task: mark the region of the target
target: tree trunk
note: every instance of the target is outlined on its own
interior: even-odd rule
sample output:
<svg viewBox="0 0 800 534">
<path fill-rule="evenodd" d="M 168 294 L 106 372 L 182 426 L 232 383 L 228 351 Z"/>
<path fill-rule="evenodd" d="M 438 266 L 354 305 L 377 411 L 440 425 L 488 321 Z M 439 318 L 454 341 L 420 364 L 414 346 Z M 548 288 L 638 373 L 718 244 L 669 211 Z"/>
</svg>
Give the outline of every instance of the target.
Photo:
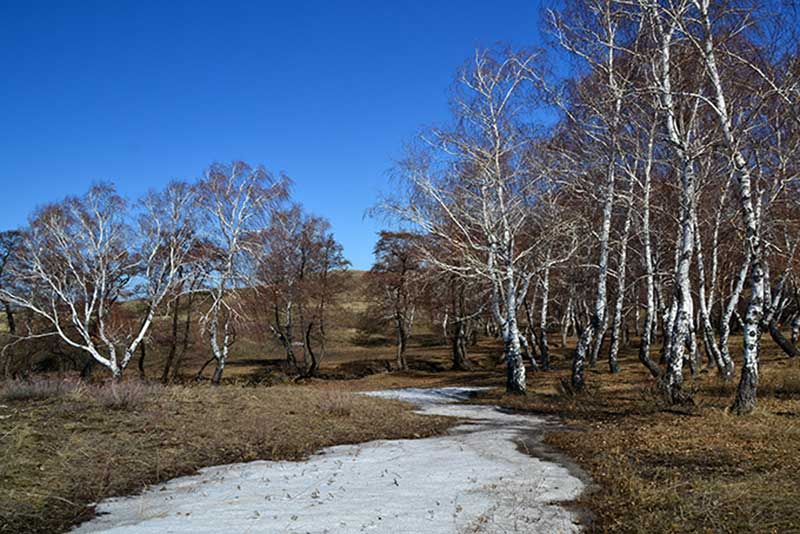
<svg viewBox="0 0 800 534">
<path fill-rule="evenodd" d="M 168 382 L 171 368 L 177 353 L 178 343 L 179 313 L 180 295 L 177 295 L 173 303 L 173 308 L 171 328 L 170 345 L 169 351 L 162 371 L 161 382 L 165 384 Z"/>
<path fill-rule="evenodd" d="M 307 372 L 309 367 L 311 358 L 308 352 L 309 348 L 306 337 L 307 331 L 305 328 L 306 323 L 305 316 L 305 308 L 302 302 L 298 306 L 298 315 L 300 330 L 301 342 L 303 357 L 303 373 Z"/>
<path fill-rule="evenodd" d="M 405 355 L 407 339 L 402 317 L 397 317 L 396 320 L 397 335 L 396 356 L 396 363 L 399 370 L 407 370 L 408 368 Z"/>
<path fill-rule="evenodd" d="M 96 361 L 93 357 L 89 357 L 84 365 L 81 370 L 80 375 L 81 380 L 87 381 L 91 376 L 94 369 L 96 365 Z"/>
<path fill-rule="evenodd" d="M 613 153 L 608 164 L 606 191 L 603 212 L 603 217 L 600 241 L 600 247 L 599 266 L 594 311 L 588 326 L 581 332 L 573 358 L 571 382 L 574 391 L 582 391 L 585 387 L 585 368 L 593 338 L 598 335 L 606 319 L 607 294 L 606 296 L 610 230 L 614 199 L 615 173 L 615 159 Z M 598 336 L 602 339 L 602 335 Z"/>
<path fill-rule="evenodd" d="M 562 317 L 560 330 L 561 338 L 561 346 L 562 354 L 566 352 L 567 348 L 567 343 L 570 327 L 571 329 L 572 318 L 573 296 L 571 292 L 570 293 L 565 311 Z"/>
<path fill-rule="evenodd" d="M 467 356 L 466 347 L 466 340 L 464 324 L 462 320 L 455 320 L 453 328 L 454 333 L 451 337 L 452 357 L 453 358 L 452 365 L 452 370 L 463 371 L 468 370 L 472 368 L 472 365 Z"/>
<path fill-rule="evenodd" d="M 605 342 L 606 337 L 608 333 L 608 309 L 604 313 L 604 317 L 598 333 L 595 337 L 594 340 L 590 356 L 590 368 L 595 368 L 599 359 L 600 353 Z"/>
<path fill-rule="evenodd" d="M 791 343 L 796 346 L 797 346 L 800 339 L 800 312 L 794 318 L 791 324 Z"/>
<path fill-rule="evenodd" d="M 230 338 L 230 316 L 226 315 L 223 325 L 223 336 L 221 345 L 218 338 L 219 306 L 215 304 L 215 309 L 212 316 L 210 340 L 214 359 L 216 360 L 216 366 L 214 374 L 211 381 L 212 385 L 217 385 L 220 383 L 228 353 Z"/>
<path fill-rule="evenodd" d="M 274 314 L 274 324 L 272 328 L 274 334 L 284 349 L 287 366 L 293 369 L 297 367 L 297 360 L 293 348 L 293 327 L 292 308 L 291 304 L 287 304 L 286 311 L 286 324 L 284 325 L 281 317 L 279 304 L 275 304 L 273 308 Z"/>
<path fill-rule="evenodd" d="M 217 360 L 217 364 L 213 375 L 211 380 L 211 384 L 216 386 L 220 384 L 225 364 L 224 360 Z"/>
<path fill-rule="evenodd" d="M 195 376 L 195 381 L 200 380 L 206 367 L 210 364 L 215 361 L 215 357 L 213 355 L 212 357 L 205 361 L 203 365 L 200 368 Z"/>
<path fill-rule="evenodd" d="M 12 336 L 16 334 L 16 325 L 13 312 L 9 303 L 4 301 L 3 303 L 9 332 Z"/>
<path fill-rule="evenodd" d="M 758 363 L 761 333 L 761 324 L 765 297 L 764 280 L 764 268 L 761 255 L 761 245 L 751 195 L 750 175 L 744 159 L 737 150 L 733 163 L 737 166 L 740 175 L 739 179 L 741 204 L 744 215 L 749 253 L 751 259 L 750 272 L 750 299 L 744 321 L 743 344 L 743 367 L 735 401 L 732 410 L 738 414 L 745 414 L 750 412 L 755 408 L 758 382 Z"/>
<path fill-rule="evenodd" d="M 633 284 L 634 292 L 634 336 L 641 338 L 642 334 L 641 307 L 641 302 L 640 289 L 639 284 Z M 627 346 L 632 346 L 632 339 L 629 335 L 629 339 L 627 341 Z"/>
<path fill-rule="evenodd" d="M 573 360 L 571 382 L 572 388 L 577 392 L 583 391 L 585 387 L 585 369 L 586 355 L 589 350 L 592 340 L 591 333 L 600 326 L 593 324 L 599 321 L 599 317 L 593 317 L 591 324 L 585 328 L 578 339 Z"/>
<path fill-rule="evenodd" d="M 185 322 L 181 349 L 172 367 L 171 377 L 170 380 L 176 382 L 180 377 L 180 372 L 183 361 L 188 350 L 190 340 L 193 308 L 194 293 L 190 293 L 188 299 L 186 312 L 187 316 Z"/>
<path fill-rule="evenodd" d="M 534 341 L 533 344 L 529 342 L 525 335 L 520 332 L 519 338 L 523 360 L 523 361 L 527 358 L 531 365 L 532 370 L 538 371 L 540 368 L 536 355 L 536 348 L 535 348 L 539 341 Z M 506 361 L 505 351 L 502 356 L 503 363 Z M 535 336 L 531 336 L 535 340 Z"/>
<path fill-rule="evenodd" d="M 521 353 L 520 338 L 516 322 L 508 326 L 508 332 L 504 337 L 504 354 L 506 359 L 507 375 L 506 389 L 509 394 L 525 395 L 526 391 L 526 376 L 523 358 Z"/>
<path fill-rule="evenodd" d="M 548 307 L 549 301 L 549 286 L 550 264 L 550 250 L 548 250 L 544 270 L 542 281 L 542 299 L 540 315 L 540 323 L 539 328 L 540 332 L 539 339 L 539 344 L 542 369 L 546 371 L 550 369 L 550 361 L 547 334 Z"/>
<path fill-rule="evenodd" d="M 650 203 L 651 181 L 651 170 L 653 139 L 651 134 L 648 162 L 646 166 L 643 189 L 643 207 L 642 226 L 644 246 L 644 254 L 643 259 L 645 270 L 646 296 L 646 303 L 644 320 L 642 328 L 638 358 L 656 380 L 661 380 L 661 369 L 650 357 L 650 348 L 653 337 L 654 320 L 656 316 L 655 287 L 655 279 L 650 228 Z"/>
<path fill-rule="evenodd" d="M 758 383 L 758 365 L 761 331 L 761 325 L 765 300 L 765 270 L 762 254 L 762 246 L 758 229 L 758 217 L 754 208 L 758 201 L 753 199 L 751 174 L 746 160 L 733 133 L 722 82 L 717 68 L 710 15 L 708 11 L 708 1 L 698 3 L 705 32 L 703 41 L 704 53 L 703 57 L 713 90 L 716 104 L 715 109 L 722 132 L 722 137 L 729 152 L 739 187 L 740 207 L 745 228 L 746 245 L 750 264 L 750 299 L 744 321 L 743 344 L 743 367 L 736 398 L 732 407 L 733 413 L 746 414 L 755 409 Z"/>
<path fill-rule="evenodd" d="M 730 376 L 729 369 L 723 362 L 723 358 L 719 350 L 710 319 L 710 315 L 709 306 L 707 301 L 705 268 L 704 264 L 702 242 L 699 233 L 697 218 L 695 213 L 694 217 L 696 245 L 696 260 L 698 276 L 699 319 L 702 325 L 700 325 L 704 347 L 708 358 L 708 365 L 715 365 L 720 375 L 727 380 Z M 716 255 L 716 251 L 712 249 L 712 257 Z"/>
<path fill-rule="evenodd" d="M 720 318 L 719 331 L 719 354 L 725 371 L 722 376 L 732 378 L 734 370 L 733 360 L 730 354 L 729 343 L 729 339 L 731 331 L 731 322 L 733 318 L 737 313 L 737 307 L 742 294 L 749 269 L 750 259 L 746 257 L 741 266 L 727 304 Z"/>
<path fill-rule="evenodd" d="M 606 306 L 603 313 L 600 325 L 594 336 L 594 340 L 591 348 L 590 357 L 590 362 L 589 364 L 590 368 L 595 368 L 599 359 L 599 356 L 606 338 L 608 331 L 608 307 L 607 296 L 606 298 Z"/>
<path fill-rule="evenodd" d="M 318 369 L 322 362 L 325 358 L 327 349 L 327 341 L 325 324 L 326 324 L 324 312 L 323 308 L 320 313 L 319 324 L 319 340 L 320 348 L 318 352 L 318 356 L 317 360 L 318 364 Z"/>
<path fill-rule="evenodd" d="M 520 335 L 520 340 L 524 356 L 526 356 L 531 363 L 533 369 L 539 369 L 537 349 L 539 342 L 535 329 L 533 316 L 530 305 L 527 299 L 523 299 L 523 306 L 527 318 L 525 333 Z"/>
<path fill-rule="evenodd" d="M 139 377 L 142 381 L 146 380 L 145 365 L 146 353 L 146 349 L 144 340 L 143 339 L 139 346 L 140 351 L 140 355 L 138 361 L 138 369 Z"/>
<path fill-rule="evenodd" d="M 319 372 L 319 362 L 314 351 L 312 346 L 311 333 L 313 326 L 313 322 L 310 322 L 305 330 L 304 339 L 305 354 L 311 358 L 307 358 L 306 367 L 306 376 L 313 377 Z"/>
<path fill-rule="evenodd" d="M 685 403 L 688 399 L 682 390 L 683 378 L 683 366 L 685 362 L 685 351 L 690 341 L 694 316 L 690 271 L 694 249 L 694 237 L 693 210 L 695 185 L 693 162 L 685 157 L 682 162 L 681 185 L 681 233 L 678 260 L 675 273 L 675 294 L 676 312 L 670 335 L 669 351 L 665 353 L 667 358 L 667 373 L 666 384 L 671 402 L 676 403 Z"/>
<path fill-rule="evenodd" d="M 617 271 L 618 271 L 618 284 L 612 328 L 610 348 L 608 357 L 609 369 L 611 373 L 619 373 L 618 357 L 620 341 L 620 333 L 623 315 L 623 310 L 626 287 L 627 256 L 628 242 L 631 226 L 633 183 L 631 179 L 631 184 L 627 196 L 627 205 L 622 240 L 620 248 Z"/>
<path fill-rule="evenodd" d="M 112 379 L 112 386 L 118 384 L 122 381 L 122 375 L 123 369 L 117 366 L 113 366 L 111 369 Z"/>
<path fill-rule="evenodd" d="M 771 337 L 778 345 L 790 358 L 794 358 L 800 356 L 800 352 L 794 342 L 790 342 L 782 333 L 777 321 L 774 317 L 768 322 L 768 327 Z"/>
</svg>

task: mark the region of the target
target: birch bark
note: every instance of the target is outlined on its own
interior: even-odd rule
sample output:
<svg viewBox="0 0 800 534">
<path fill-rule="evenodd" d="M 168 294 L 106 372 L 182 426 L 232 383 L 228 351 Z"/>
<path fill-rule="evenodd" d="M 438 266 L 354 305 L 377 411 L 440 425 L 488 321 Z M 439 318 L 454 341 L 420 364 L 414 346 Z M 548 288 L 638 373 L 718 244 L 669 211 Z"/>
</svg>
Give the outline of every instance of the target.
<svg viewBox="0 0 800 534">
<path fill-rule="evenodd" d="M 748 253 L 750 277 L 750 298 L 744 320 L 743 345 L 743 366 L 735 400 L 732 409 L 735 413 L 746 414 L 755 409 L 758 383 L 758 364 L 762 321 L 765 299 L 764 269 L 761 238 L 759 234 L 751 173 L 747 162 L 735 137 L 722 82 L 717 66 L 715 49 L 708 0 L 699 0 L 696 4 L 699 10 L 705 33 L 702 40 L 705 65 L 713 91 L 715 105 L 714 110 L 723 135 L 723 140 L 731 158 L 733 167 L 739 188 L 739 202 L 746 233 L 746 245 Z"/>
<path fill-rule="evenodd" d="M 618 357 L 620 341 L 620 335 L 623 316 L 623 310 L 626 287 L 627 257 L 628 247 L 628 242 L 631 228 L 632 208 L 633 204 L 632 197 L 633 181 L 631 179 L 629 189 L 626 195 L 626 200 L 625 219 L 619 254 L 617 272 L 617 278 L 618 284 L 611 338 L 611 342 L 608 359 L 609 368 L 611 373 L 619 373 Z"/>
</svg>

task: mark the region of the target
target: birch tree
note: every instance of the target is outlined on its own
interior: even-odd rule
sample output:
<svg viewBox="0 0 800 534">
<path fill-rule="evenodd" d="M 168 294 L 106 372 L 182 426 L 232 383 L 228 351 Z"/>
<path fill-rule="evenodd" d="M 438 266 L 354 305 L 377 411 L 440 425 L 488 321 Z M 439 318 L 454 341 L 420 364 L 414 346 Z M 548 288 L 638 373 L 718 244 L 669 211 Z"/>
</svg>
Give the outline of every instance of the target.
<svg viewBox="0 0 800 534">
<path fill-rule="evenodd" d="M 619 368 L 618 358 L 620 343 L 620 339 L 623 317 L 623 309 L 625 300 L 627 272 L 628 266 L 627 262 L 628 246 L 628 241 L 630 236 L 633 202 L 631 189 L 626 194 L 626 204 L 624 210 L 624 219 L 622 235 L 620 240 L 617 264 L 617 290 L 615 303 L 610 346 L 608 356 L 608 362 L 610 373 L 619 373 Z M 630 180 L 630 188 L 632 189 L 634 181 Z"/>
<path fill-rule="evenodd" d="M 350 263 L 344 256 L 342 245 L 336 240 L 330 230 L 330 225 L 327 220 L 322 219 L 318 228 L 316 252 L 313 258 L 314 262 L 313 275 L 308 288 L 310 313 L 308 322 L 305 329 L 305 342 L 310 357 L 305 370 L 306 375 L 313 376 L 318 372 L 327 352 L 328 324 L 330 315 L 337 309 L 341 298 L 350 287 L 345 275 Z M 312 336 L 318 340 L 319 350 L 312 349 Z"/>
<path fill-rule="evenodd" d="M 341 273 L 350 264 L 344 257 L 341 245 L 333 238 L 328 220 L 304 212 L 301 206 L 296 205 L 286 210 L 281 210 L 273 214 L 270 224 L 259 239 L 260 243 L 258 266 L 256 274 L 259 285 L 253 295 L 267 313 L 269 328 L 282 346 L 287 356 L 287 364 L 294 368 L 298 365 L 294 352 L 295 337 L 299 338 L 303 350 L 304 376 L 314 376 L 319 370 L 321 362 L 325 356 L 327 335 L 326 326 L 329 308 L 334 305 L 343 288 Z M 315 348 L 314 341 L 319 341 L 319 350 Z"/>
<path fill-rule="evenodd" d="M 5 288 L 9 289 L 14 282 L 12 275 L 13 267 L 14 262 L 22 241 L 22 234 L 18 231 L 6 231 L 0 233 L 0 289 Z M 10 302 L 0 299 L 2 302 L 6 318 L 8 333 L 13 337 L 16 333 L 16 323 Z"/>
<path fill-rule="evenodd" d="M 197 188 L 198 193 L 197 206 L 201 210 L 205 240 L 207 244 L 207 276 L 210 305 L 203 317 L 204 328 L 208 335 L 212 353 L 216 366 L 212 379 L 212 384 L 219 384 L 232 346 L 236 338 L 235 324 L 239 319 L 239 294 L 237 290 L 254 284 L 254 262 L 258 252 L 256 235 L 267 225 L 269 216 L 288 195 L 289 179 L 284 176 L 274 177 L 262 167 L 252 167 L 242 162 L 235 162 L 229 165 L 215 164 L 209 167 Z"/>
<path fill-rule="evenodd" d="M 125 202 L 110 185 L 96 185 L 81 197 L 74 197 L 39 209 L 23 232 L 22 244 L 13 274 L 17 282 L 16 288 L 1 288 L 0 295 L 3 299 L 40 317 L 51 329 L 28 337 L 57 336 L 69 346 L 82 351 L 109 370 L 114 380 L 119 380 L 151 326 L 158 307 L 175 283 L 189 247 L 191 237 L 172 224 L 170 209 L 149 209 L 147 203 L 136 224 Z M 118 309 L 124 299 L 138 298 L 145 303 L 140 317 L 131 321 L 121 321 Z M 182 202 L 173 197 L 165 201 L 164 206 Z"/>
<path fill-rule="evenodd" d="M 531 167 L 530 149 L 533 145 L 531 114 L 536 105 L 540 75 L 537 69 L 538 54 L 534 52 L 479 51 L 458 77 L 452 104 L 455 125 L 450 128 L 435 129 L 425 136 L 417 149 L 412 148 L 397 170 L 404 188 L 404 198 L 391 199 L 383 204 L 384 210 L 429 235 L 436 248 L 422 246 L 425 260 L 434 268 L 464 277 L 484 280 L 491 287 L 490 310 L 502 334 L 507 373 L 506 386 L 508 392 L 523 394 L 526 389 L 525 370 L 517 313 L 536 270 L 534 260 L 538 245 L 536 239 L 521 243 L 531 216 L 531 200 L 538 196 L 533 192 L 542 185 L 541 174 Z"/>
<path fill-rule="evenodd" d="M 720 68 L 720 50 L 732 50 L 731 41 L 719 40 L 720 26 L 726 31 L 741 32 L 747 31 L 752 24 L 751 19 L 759 13 L 739 10 L 737 6 L 721 4 L 712 7 L 709 0 L 696 0 L 692 3 L 697 13 L 694 18 L 684 17 L 680 19 L 683 30 L 702 54 L 703 64 L 711 87 L 708 106 L 716 120 L 727 155 L 730 159 L 739 194 L 739 206 L 745 231 L 745 241 L 749 267 L 749 300 L 744 320 L 743 365 L 735 402 L 732 409 L 737 413 L 749 413 L 755 407 L 758 381 L 758 362 L 761 333 L 768 296 L 765 289 L 766 270 L 763 245 L 760 229 L 762 222 L 762 210 L 753 170 L 758 162 L 746 154 L 747 146 L 754 146 L 747 137 L 748 120 L 754 113 L 741 113 L 733 107 L 731 95 L 733 83 L 727 83 Z M 748 105 L 753 109 L 759 109 L 764 94 L 756 87 L 746 87 L 748 98 L 736 100 L 736 106 Z M 733 22 L 720 18 L 734 16 Z"/>
<path fill-rule="evenodd" d="M 583 91 L 569 103 L 560 103 L 567 121 L 580 130 L 594 153 L 592 159 L 601 162 L 603 176 L 602 219 L 599 229 L 596 288 L 591 319 L 579 338 L 573 357 L 571 383 L 574 391 L 582 391 L 585 386 L 585 367 L 591 350 L 598 351 L 607 323 L 608 296 L 607 292 L 609 245 L 618 169 L 619 149 L 619 133 L 624 102 L 628 96 L 630 72 L 625 68 L 630 62 L 630 53 L 626 46 L 636 31 L 634 20 L 620 5 L 610 0 L 598 0 L 583 2 L 569 2 L 561 12 L 549 11 L 549 28 L 559 44 L 582 62 L 589 71 L 582 85 Z M 596 174 L 595 169 L 590 169 L 589 174 Z"/>
<path fill-rule="evenodd" d="M 259 284 L 259 289 L 266 291 L 264 295 L 255 294 L 258 303 L 267 308 L 265 315 L 270 330 L 284 350 L 287 364 L 292 368 L 297 368 L 297 357 L 295 353 L 295 338 L 299 309 L 301 305 L 303 280 L 307 270 L 307 262 L 306 217 L 299 205 L 294 205 L 286 209 L 277 211 L 271 216 L 269 225 L 261 235 L 258 270 L 256 274 Z M 303 331 L 302 320 L 299 330 Z"/>
</svg>

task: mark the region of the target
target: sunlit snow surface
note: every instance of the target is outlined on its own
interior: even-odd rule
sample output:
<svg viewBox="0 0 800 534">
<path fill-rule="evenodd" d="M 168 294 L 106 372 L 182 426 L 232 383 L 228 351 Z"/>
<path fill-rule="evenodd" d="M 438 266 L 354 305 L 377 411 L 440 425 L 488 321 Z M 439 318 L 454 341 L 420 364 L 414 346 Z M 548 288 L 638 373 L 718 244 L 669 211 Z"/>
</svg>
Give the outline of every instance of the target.
<svg viewBox="0 0 800 534">
<path fill-rule="evenodd" d="M 562 533 L 579 531 L 575 515 L 555 503 L 575 499 L 583 488 L 582 482 L 562 466 L 526 455 L 516 448 L 521 436 L 540 432 L 544 421 L 535 417 L 505 413 L 488 406 L 451 404 L 468 397 L 474 390 L 463 388 L 443 388 L 434 390 L 412 389 L 371 392 L 374 396 L 404 400 L 419 405 L 422 413 L 458 416 L 472 420 L 445 436 L 412 440 L 375 441 L 363 444 L 331 447 L 303 462 L 255 462 L 202 469 L 197 475 L 180 478 L 152 487 L 139 496 L 105 500 L 98 507 L 99 517 L 78 527 L 74 532 L 149 533 L 360 533 L 365 532 L 415 534 L 461 533 Z"/>
</svg>

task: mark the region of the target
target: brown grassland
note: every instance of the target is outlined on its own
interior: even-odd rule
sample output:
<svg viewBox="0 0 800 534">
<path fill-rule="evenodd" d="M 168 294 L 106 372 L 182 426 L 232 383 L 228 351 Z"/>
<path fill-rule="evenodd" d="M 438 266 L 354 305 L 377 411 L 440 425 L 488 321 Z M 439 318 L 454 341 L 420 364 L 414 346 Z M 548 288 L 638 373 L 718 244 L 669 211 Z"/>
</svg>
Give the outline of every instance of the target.
<svg viewBox="0 0 800 534">
<path fill-rule="evenodd" d="M 800 532 L 800 391 L 800 361 L 787 360 L 772 343 L 765 343 L 759 403 L 756 412 L 742 418 L 728 413 L 736 383 L 721 383 L 713 373 L 701 375 L 688 383 L 696 405 L 676 409 L 664 403 L 648 374 L 630 353 L 619 376 L 600 371 L 591 375 L 591 389 L 586 395 L 575 397 L 560 391 L 552 377 L 534 376 L 530 395 L 522 399 L 505 397 L 496 392 L 481 399 L 508 407 L 554 415 L 567 422 L 569 430 L 548 433 L 545 442 L 572 458 L 590 474 L 595 485 L 578 502 L 594 516 L 590 532 L 694 532 L 781 533 Z M 555 374 L 566 379 L 568 372 L 561 368 Z"/>
<path fill-rule="evenodd" d="M 546 433 L 545 444 L 575 460 L 591 477 L 594 483 L 576 504 L 588 513 L 587 532 L 648 533 L 692 532 L 781 533 L 800 532 L 800 408 L 800 361 L 788 359 L 767 337 L 763 343 L 759 406 L 753 414 L 741 418 L 728 412 L 737 384 L 721 382 L 712 371 L 687 378 L 686 388 L 692 392 L 694 406 L 672 407 L 665 402 L 652 380 L 636 358 L 635 344 L 622 351 L 622 372 L 614 376 L 607 372 L 603 361 L 588 374 L 589 390 L 576 397 L 560 385 L 569 378 L 569 362 L 557 348 L 553 352 L 553 371 L 528 375 L 529 394 L 524 397 L 504 395 L 502 367 L 496 367 L 490 346 L 479 346 L 479 369 L 471 372 L 415 372 L 379 374 L 348 382 L 352 389 L 377 389 L 393 387 L 471 385 L 496 386 L 472 402 L 496 404 L 506 408 L 549 416 L 564 423 L 564 428 Z M 445 362 L 446 350 L 425 349 L 415 351 L 413 358 Z"/>
<path fill-rule="evenodd" d="M 299 460 L 326 446 L 380 439 L 422 437 L 440 432 L 453 423 L 448 419 L 416 415 L 404 404 L 308 387 L 248 387 L 229 385 L 213 388 L 206 386 L 141 387 L 120 385 L 122 403 L 103 388 L 53 388 L 52 396 L 43 390 L 35 400 L 2 400 L 0 410 L 0 532 L 49 533 L 62 531 L 92 516 L 92 504 L 107 497 L 138 492 L 149 484 L 192 473 L 205 466 L 255 460 Z M 15 387 L 6 385 L 6 393 L 15 391 Z"/>
<path fill-rule="evenodd" d="M 588 391 L 576 397 L 560 386 L 569 375 L 573 337 L 566 348 L 553 346 L 553 371 L 529 374 L 527 397 L 509 397 L 503 393 L 504 367 L 498 360 L 500 345 L 488 338 L 469 350 L 477 368 L 466 372 L 449 371 L 449 350 L 430 329 L 421 329 L 409 350 L 410 372 L 385 372 L 394 355 L 390 338 L 365 340 L 358 333 L 358 315 L 365 311 L 355 303 L 338 314 L 342 326 L 333 332 L 330 355 L 323 363 L 322 378 L 297 383 L 285 375 L 278 347 L 265 348 L 264 341 L 243 338 L 226 371 L 226 383 L 216 389 L 202 382 L 164 387 L 138 383 L 134 368 L 116 394 L 106 387 L 48 382 L 38 388 L 7 382 L 0 391 L 0 532 L 58 532 L 93 516 L 91 504 L 110 496 L 134 493 L 151 484 L 194 472 L 204 466 L 259 459 L 301 459 L 325 446 L 376 439 L 427 436 L 447 430 L 455 421 L 416 415 L 404 404 L 352 395 L 352 391 L 402 387 L 492 386 L 474 401 L 551 416 L 565 425 L 546 434 L 547 446 L 570 457 L 592 477 L 593 485 L 576 504 L 587 512 L 588 532 L 650 533 L 673 532 L 800 533 L 800 361 L 788 359 L 767 337 L 763 340 L 759 408 L 750 416 L 738 417 L 728 412 L 736 384 L 720 382 L 714 371 L 687 378 L 686 386 L 693 394 L 694 406 L 667 406 L 636 357 L 637 340 L 622 350 L 620 374 L 610 375 L 603 361 L 587 375 Z M 148 351 L 147 376 L 158 377 L 162 356 L 155 347 Z M 205 359 L 200 345 L 187 361 L 185 376 L 190 379 Z M 740 355 L 739 339 L 732 339 L 732 354 Z"/>
<path fill-rule="evenodd" d="M 722 383 L 710 372 L 686 380 L 696 404 L 678 408 L 666 405 L 629 348 L 623 357 L 623 372 L 614 376 L 599 368 L 590 373 L 590 391 L 575 397 L 558 385 L 568 376 L 568 361 L 554 349 L 554 371 L 530 375 L 527 397 L 507 397 L 502 390 L 503 370 L 496 357 L 497 346 L 483 341 L 473 352 L 478 368 L 469 372 L 445 371 L 447 347 L 414 346 L 409 357 L 416 370 L 400 373 L 381 373 L 345 380 L 313 380 L 302 385 L 248 387 L 231 383 L 214 389 L 206 385 L 160 387 L 131 384 L 116 396 L 93 387 L 67 388 L 34 400 L 3 400 L 0 412 L 0 532 L 56 532 L 91 516 L 91 504 L 105 497 L 135 492 L 147 485 L 192 472 L 207 465 L 259 459 L 300 459 L 324 446 L 375 439 L 426 436 L 446 430 L 454 421 L 415 415 L 402 404 L 359 397 L 345 392 L 393 387 L 467 385 L 497 386 L 474 400 L 551 416 L 565 422 L 565 428 L 548 433 L 545 442 L 575 460 L 595 482 L 577 504 L 589 512 L 588 532 L 800 532 L 800 361 L 789 360 L 765 340 L 759 407 L 754 414 L 741 418 L 727 413 L 735 385 Z M 350 369 L 349 363 L 330 366 Z"/>
</svg>

